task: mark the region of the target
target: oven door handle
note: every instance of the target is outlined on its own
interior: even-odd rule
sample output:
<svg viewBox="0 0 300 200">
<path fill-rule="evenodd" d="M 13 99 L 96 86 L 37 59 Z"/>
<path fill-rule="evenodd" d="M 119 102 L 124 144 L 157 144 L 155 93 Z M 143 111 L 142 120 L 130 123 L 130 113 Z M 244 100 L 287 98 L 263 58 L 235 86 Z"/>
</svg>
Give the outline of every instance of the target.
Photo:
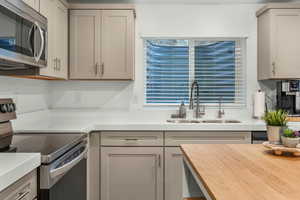
<svg viewBox="0 0 300 200">
<path fill-rule="evenodd" d="M 86 146 L 86 149 L 79 155 L 74 159 L 73 160 L 58 168 L 54 169 L 50 171 L 50 176 L 51 178 L 55 178 L 63 174 L 64 174 L 76 165 L 83 159 L 85 158 L 88 152 L 88 148 Z"/>
</svg>

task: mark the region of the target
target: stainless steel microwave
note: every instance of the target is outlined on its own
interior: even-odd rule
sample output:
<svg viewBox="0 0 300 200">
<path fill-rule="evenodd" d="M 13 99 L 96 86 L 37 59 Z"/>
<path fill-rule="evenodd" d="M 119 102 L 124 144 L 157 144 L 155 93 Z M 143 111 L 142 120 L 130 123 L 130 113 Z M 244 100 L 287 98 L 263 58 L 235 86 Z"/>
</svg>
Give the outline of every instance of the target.
<svg viewBox="0 0 300 200">
<path fill-rule="evenodd" d="M 33 75 L 38 73 L 40 67 L 47 67 L 47 19 L 21 0 L 0 0 L 0 75 Z"/>
</svg>

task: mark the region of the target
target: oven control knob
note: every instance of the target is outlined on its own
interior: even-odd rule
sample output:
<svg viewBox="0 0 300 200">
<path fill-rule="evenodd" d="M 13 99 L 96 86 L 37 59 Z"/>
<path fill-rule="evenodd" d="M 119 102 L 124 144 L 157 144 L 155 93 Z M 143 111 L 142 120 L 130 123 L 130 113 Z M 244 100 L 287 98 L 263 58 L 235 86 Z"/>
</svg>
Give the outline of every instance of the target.
<svg viewBox="0 0 300 200">
<path fill-rule="evenodd" d="M 0 107 L 0 112 L 3 113 L 7 113 L 8 112 L 8 108 L 6 104 L 1 104 Z"/>
<path fill-rule="evenodd" d="M 13 108 L 12 104 L 7 104 L 7 111 L 10 112 L 14 112 L 14 108 Z"/>
<path fill-rule="evenodd" d="M 15 103 L 13 103 L 11 104 L 12 112 L 15 112 L 16 111 L 16 107 Z"/>
</svg>

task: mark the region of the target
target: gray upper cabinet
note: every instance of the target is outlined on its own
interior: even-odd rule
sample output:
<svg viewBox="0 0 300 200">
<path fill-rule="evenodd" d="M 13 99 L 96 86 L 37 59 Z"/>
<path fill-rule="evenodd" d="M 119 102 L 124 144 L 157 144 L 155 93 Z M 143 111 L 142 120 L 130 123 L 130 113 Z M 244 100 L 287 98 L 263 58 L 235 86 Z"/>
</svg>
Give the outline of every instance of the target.
<svg viewBox="0 0 300 200">
<path fill-rule="evenodd" d="M 34 9 L 39 12 L 40 6 L 40 0 L 21 0 L 30 6 Z"/>
<path fill-rule="evenodd" d="M 54 76 L 64 79 L 68 79 L 68 27 L 68 10 L 64 5 L 64 4 L 59 1 L 56 1 L 56 14 L 55 12 L 56 18 L 56 27 L 55 32 L 56 30 L 55 39 L 56 45 L 55 52 L 56 58 L 53 59 L 56 64 L 54 71 L 55 71 Z"/>
<path fill-rule="evenodd" d="M 70 13 L 70 79 L 100 79 L 99 68 L 101 62 L 100 47 L 101 16 L 101 11 L 97 10 L 72 10 Z"/>
<path fill-rule="evenodd" d="M 72 10 L 70 14 L 70 79 L 86 79 L 103 80 L 107 79 L 112 80 L 132 80 L 134 72 L 134 16 L 132 10 Z"/>
<path fill-rule="evenodd" d="M 128 10 L 106 10 L 102 12 L 102 41 L 101 39 L 102 49 L 101 53 L 102 57 L 102 67 L 101 71 L 103 79 L 133 79 L 134 51 L 133 53 L 134 45 L 134 21 L 133 12 Z"/>
<path fill-rule="evenodd" d="M 40 10 L 41 14 L 48 18 L 48 47 L 47 56 L 48 58 L 47 63 L 47 67 L 40 69 L 40 76 L 47 77 L 50 79 L 68 79 L 68 9 L 61 1 L 57 0 L 44 0 L 40 2 Z"/>
<path fill-rule="evenodd" d="M 258 19 L 258 80 L 277 79 L 296 79 L 300 78 L 300 44 L 299 46 L 300 38 L 300 9 L 280 9 L 272 9 L 262 10 L 257 13 Z"/>
</svg>

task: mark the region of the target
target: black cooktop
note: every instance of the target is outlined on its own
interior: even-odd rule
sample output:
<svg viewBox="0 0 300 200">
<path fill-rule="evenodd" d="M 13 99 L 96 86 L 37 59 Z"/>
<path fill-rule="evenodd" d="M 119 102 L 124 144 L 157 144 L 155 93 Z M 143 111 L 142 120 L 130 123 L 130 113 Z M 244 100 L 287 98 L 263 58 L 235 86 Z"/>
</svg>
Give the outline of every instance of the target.
<svg viewBox="0 0 300 200">
<path fill-rule="evenodd" d="M 12 146 L 8 147 L 2 148 L 1 147 L 0 152 L 5 153 L 3 152 L 8 153 L 13 152 L 17 152 L 17 148 Z"/>
<path fill-rule="evenodd" d="M 41 153 L 42 159 L 42 163 L 49 163 L 56 159 L 65 153 L 84 140 L 88 136 L 85 134 L 71 134 L 59 133 L 51 134 L 25 133 L 20 134 L 14 134 L 12 142 L 12 147 L 15 147 L 17 150 L 17 152 L 36 153 Z"/>
</svg>

